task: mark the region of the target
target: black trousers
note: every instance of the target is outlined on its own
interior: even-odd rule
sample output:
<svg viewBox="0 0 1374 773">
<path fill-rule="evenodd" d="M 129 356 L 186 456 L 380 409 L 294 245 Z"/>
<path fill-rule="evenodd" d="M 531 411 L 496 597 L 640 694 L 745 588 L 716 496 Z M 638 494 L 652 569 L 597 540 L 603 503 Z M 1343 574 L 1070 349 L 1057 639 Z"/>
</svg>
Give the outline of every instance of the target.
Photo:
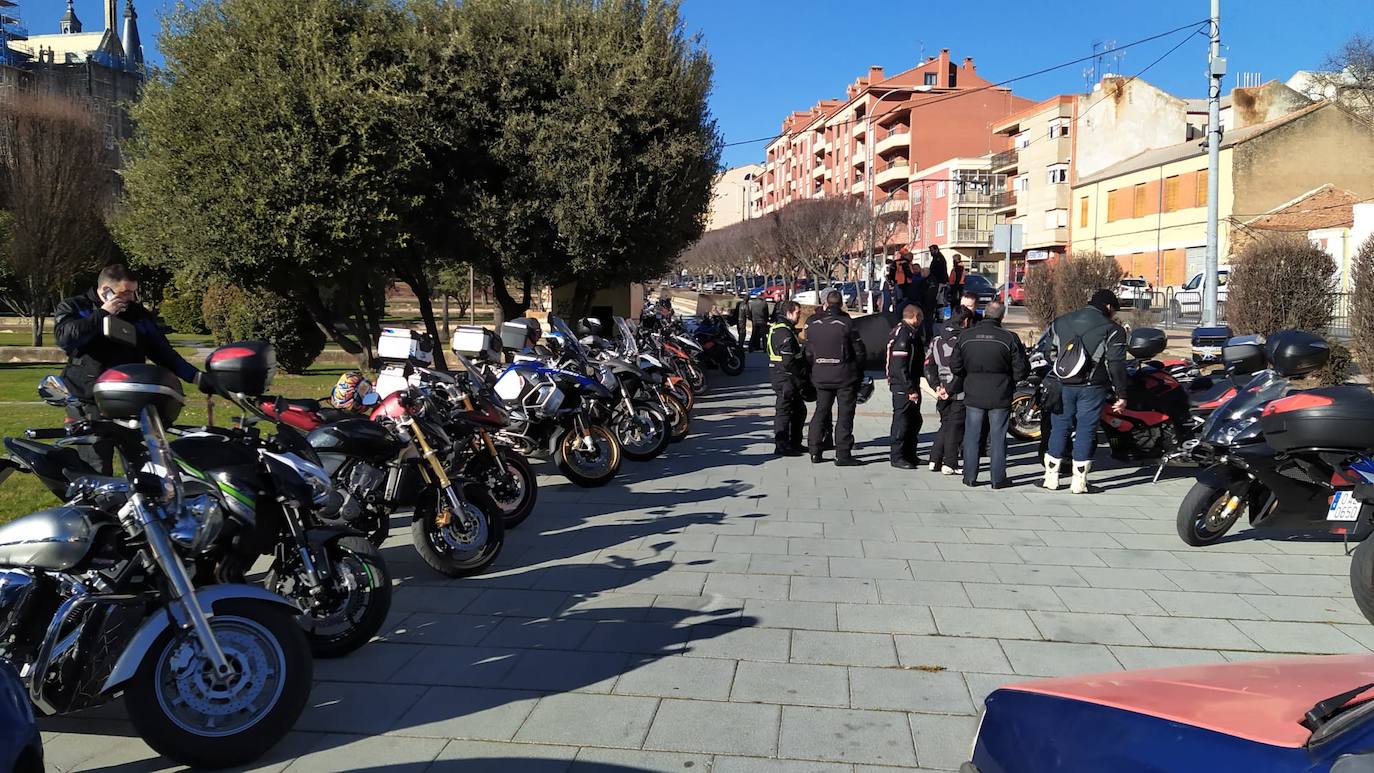
<svg viewBox="0 0 1374 773">
<path fill-rule="evenodd" d="M 108 476 L 113 474 L 113 461 L 116 444 L 114 440 L 109 438 L 102 438 L 93 445 L 79 445 L 75 446 L 80 459 L 92 467 L 97 474 Z M 69 417 L 78 420 L 97 418 L 100 414 L 94 404 L 68 404 L 66 410 Z"/>
<path fill-rule="evenodd" d="M 857 402 L 857 384 L 852 384 L 842 387 L 816 387 L 817 394 L 815 411 L 809 425 L 808 444 L 811 453 L 816 454 L 820 452 L 826 430 L 831 423 L 832 411 L 836 413 L 834 435 L 837 457 L 842 458 L 851 456 L 854 443 L 853 428 Z M 838 410 L 834 409 L 838 402 Z"/>
<path fill-rule="evenodd" d="M 940 424 L 930 452 L 930 461 L 956 469 L 960 467 L 959 456 L 962 449 L 966 418 L 966 410 L 963 400 L 945 400 L 937 402 L 937 411 L 940 417 Z"/>
<path fill-rule="evenodd" d="M 918 443 L 922 425 L 921 406 L 918 392 L 916 401 L 911 400 L 906 393 L 898 392 L 892 394 L 893 413 L 890 432 L 890 461 L 904 460 L 915 463 L 918 457 Z"/>
<path fill-rule="evenodd" d="M 768 323 L 762 323 L 754 322 L 748 344 L 748 350 L 753 351 L 763 350 L 765 348 L 768 331 Z"/>
<path fill-rule="evenodd" d="M 803 430 L 806 420 L 806 405 L 800 390 L 794 382 L 789 380 L 774 380 L 773 387 L 775 394 L 775 413 L 773 427 L 775 446 L 779 448 L 804 448 Z"/>
</svg>

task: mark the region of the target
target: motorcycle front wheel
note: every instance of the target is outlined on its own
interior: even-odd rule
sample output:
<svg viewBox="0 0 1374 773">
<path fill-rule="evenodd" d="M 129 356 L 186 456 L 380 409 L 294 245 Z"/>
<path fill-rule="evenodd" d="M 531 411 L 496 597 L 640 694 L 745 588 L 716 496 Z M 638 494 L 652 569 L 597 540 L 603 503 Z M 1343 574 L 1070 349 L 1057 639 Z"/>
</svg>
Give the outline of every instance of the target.
<svg viewBox="0 0 1374 773">
<path fill-rule="evenodd" d="M 725 375 L 733 377 L 742 374 L 745 368 L 745 359 L 743 351 L 740 347 L 732 346 L 728 346 L 720 363 L 722 371 Z"/>
<path fill-rule="evenodd" d="M 480 574 L 498 557 L 504 540 L 504 522 L 498 506 L 480 486 L 470 484 L 463 487 L 462 505 L 473 522 L 473 527 L 465 527 L 461 514 L 452 512 L 442 491 L 435 487 L 422 492 L 415 508 L 412 524 L 412 540 L 421 559 L 434 570 L 451 577 L 464 577 Z"/>
<path fill-rule="evenodd" d="M 1009 431 L 1012 436 L 1021 440 L 1039 440 L 1042 434 L 1041 419 L 1041 409 L 1036 403 L 1035 396 L 1031 394 L 1015 395 L 1011 406 L 1011 416 Z"/>
<path fill-rule="evenodd" d="M 667 421 L 644 404 L 634 404 L 632 415 L 622 412 L 617 416 L 615 424 L 617 437 L 620 441 L 624 456 L 634 461 L 646 461 L 658 457 L 667 447 L 671 439 Z"/>
<path fill-rule="evenodd" d="M 621 445 L 614 433 L 600 425 L 590 425 L 587 429 L 592 441 L 592 451 L 582 448 L 582 438 L 573 431 L 565 431 L 557 442 L 554 453 L 554 460 L 560 472 L 571 482 L 580 487 L 596 487 L 604 485 L 614 478 L 620 467 L 622 451 Z"/>
<path fill-rule="evenodd" d="M 1179 508 L 1176 525 L 1179 536 L 1188 545 L 1196 547 L 1208 546 L 1218 541 L 1232 528 L 1247 506 L 1243 498 L 1241 502 L 1227 511 L 1232 495 L 1229 489 L 1208 484 L 1198 481 L 1185 497 Z"/>
<path fill-rule="evenodd" d="M 697 362 L 687 362 L 684 367 L 684 371 L 683 375 L 687 381 L 694 394 L 704 394 L 706 390 L 706 377 L 705 372 Z"/>
<path fill-rule="evenodd" d="M 124 692 L 127 712 L 137 732 L 151 748 L 173 761 L 195 768 L 223 768 L 248 764 L 269 750 L 294 726 L 307 701 L 312 684 L 313 664 L 307 639 L 291 613 L 277 604 L 248 600 L 223 601 L 208 622 L 215 638 L 234 670 L 228 677 L 216 675 L 195 634 L 172 625 L 156 639 Z"/>
<path fill-rule="evenodd" d="M 531 513 L 537 501 L 537 478 L 528 460 L 510 448 L 498 447 L 499 467 L 485 448 L 473 456 L 464 469 L 464 476 L 483 485 L 501 513 L 505 529 L 517 528 Z"/>
<path fill-rule="evenodd" d="M 381 628 L 390 609 L 392 588 L 388 571 L 377 547 L 361 536 L 345 536 L 325 544 L 323 560 L 316 567 L 322 572 L 329 571 L 331 576 L 324 578 L 325 590 L 316 596 L 312 594 L 299 561 L 288 571 L 283 571 L 279 561 L 273 565 L 264 582 L 265 587 L 298 604 L 304 611 L 297 621 L 303 629 L 315 657 L 330 658 L 343 656 L 366 644 Z"/>
<path fill-rule="evenodd" d="M 669 419 L 670 442 L 678 442 L 686 438 L 690 431 L 690 425 L 691 419 L 689 411 L 678 398 L 672 395 L 665 395 L 664 399 L 667 407 Z"/>
</svg>

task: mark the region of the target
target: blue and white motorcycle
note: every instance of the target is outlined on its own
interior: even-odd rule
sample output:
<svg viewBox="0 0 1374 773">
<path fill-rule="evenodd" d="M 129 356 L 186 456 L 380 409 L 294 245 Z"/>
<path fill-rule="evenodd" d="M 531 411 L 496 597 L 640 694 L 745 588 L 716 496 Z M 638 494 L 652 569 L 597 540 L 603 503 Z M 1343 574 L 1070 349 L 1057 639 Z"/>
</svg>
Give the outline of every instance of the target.
<svg viewBox="0 0 1374 773">
<path fill-rule="evenodd" d="M 546 353 L 520 355 L 495 378 L 493 390 L 509 411 L 509 426 L 497 433 L 500 439 L 525 455 L 550 456 L 562 474 L 575 485 L 589 488 L 604 485 L 615 476 L 621 464 L 624 449 L 611 425 L 616 378 L 606 370 L 596 370 L 600 378 L 588 376 L 587 362 L 581 353 L 576 337 L 561 319 L 551 316 L 549 320 L 554 348 Z"/>
</svg>

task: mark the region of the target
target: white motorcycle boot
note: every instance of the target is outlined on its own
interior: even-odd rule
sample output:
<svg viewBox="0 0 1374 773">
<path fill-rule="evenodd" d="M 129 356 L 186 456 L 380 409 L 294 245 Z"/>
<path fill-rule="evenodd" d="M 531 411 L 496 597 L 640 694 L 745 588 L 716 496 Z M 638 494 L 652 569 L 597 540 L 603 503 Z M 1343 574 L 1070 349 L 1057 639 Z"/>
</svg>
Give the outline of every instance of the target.
<svg viewBox="0 0 1374 773">
<path fill-rule="evenodd" d="M 1044 467 L 1044 478 L 1042 482 L 1042 487 L 1053 492 L 1059 488 L 1060 468 L 1061 460 L 1046 454 L 1043 461 Z"/>
<path fill-rule="evenodd" d="M 1082 462 L 1075 461 L 1073 464 L 1073 475 L 1070 489 L 1071 493 L 1076 494 L 1088 493 L 1089 490 L 1087 477 L 1092 467 L 1092 461 Z"/>
</svg>

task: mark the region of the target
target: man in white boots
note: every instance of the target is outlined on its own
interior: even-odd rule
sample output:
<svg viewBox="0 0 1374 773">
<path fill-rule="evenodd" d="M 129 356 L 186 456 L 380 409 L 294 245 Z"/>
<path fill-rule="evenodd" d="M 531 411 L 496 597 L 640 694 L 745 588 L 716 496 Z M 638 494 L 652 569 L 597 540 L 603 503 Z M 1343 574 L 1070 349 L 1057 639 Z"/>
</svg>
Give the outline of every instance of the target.
<svg viewBox="0 0 1374 773">
<path fill-rule="evenodd" d="M 1055 382 L 1050 384 L 1051 431 L 1044 463 L 1044 489 L 1055 490 L 1059 488 L 1060 464 L 1069 446 L 1069 434 L 1073 435 L 1071 493 L 1080 494 L 1089 492 L 1088 479 L 1096 443 L 1096 427 L 1110 387 L 1119 398 L 1124 398 L 1127 386 L 1126 360 L 1127 334 L 1113 319 L 1121 306 L 1117 297 L 1111 290 L 1098 289 L 1087 306 L 1061 316 L 1052 323 L 1046 342 L 1053 347 L 1053 365 L 1048 376 Z M 1117 399 L 1116 407 L 1125 408 L 1125 399 Z M 1055 386 L 1059 394 L 1054 400 Z"/>
</svg>

